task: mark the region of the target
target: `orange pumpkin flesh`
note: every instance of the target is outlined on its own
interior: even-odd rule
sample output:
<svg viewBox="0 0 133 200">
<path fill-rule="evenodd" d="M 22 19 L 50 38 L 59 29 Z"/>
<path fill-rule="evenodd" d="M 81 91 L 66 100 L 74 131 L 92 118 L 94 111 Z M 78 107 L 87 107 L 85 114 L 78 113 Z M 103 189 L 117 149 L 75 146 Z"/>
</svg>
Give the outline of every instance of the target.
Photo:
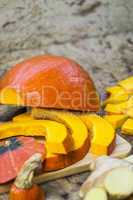
<svg viewBox="0 0 133 200">
<path fill-rule="evenodd" d="M 0 81 L 0 102 L 3 104 L 9 104 L 22 105 L 34 107 L 39 107 L 56 108 L 77 110 L 98 111 L 99 109 L 99 99 L 97 95 L 95 87 L 88 73 L 78 64 L 72 60 L 62 57 L 58 56 L 46 55 L 38 56 L 22 62 L 13 67 L 4 75 Z"/>
</svg>

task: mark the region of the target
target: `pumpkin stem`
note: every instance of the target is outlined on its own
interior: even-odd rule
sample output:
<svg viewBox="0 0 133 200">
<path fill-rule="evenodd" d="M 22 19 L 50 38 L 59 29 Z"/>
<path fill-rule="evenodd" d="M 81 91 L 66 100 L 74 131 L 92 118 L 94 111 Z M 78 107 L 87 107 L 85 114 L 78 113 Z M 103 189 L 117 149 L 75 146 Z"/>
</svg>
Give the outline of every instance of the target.
<svg viewBox="0 0 133 200">
<path fill-rule="evenodd" d="M 17 188 L 24 189 L 28 189 L 32 187 L 33 183 L 34 172 L 36 168 L 37 168 L 41 165 L 42 159 L 42 155 L 38 153 L 37 153 L 32 156 L 26 161 L 18 174 L 17 179 L 16 177 L 15 183 L 14 183 Z"/>
</svg>

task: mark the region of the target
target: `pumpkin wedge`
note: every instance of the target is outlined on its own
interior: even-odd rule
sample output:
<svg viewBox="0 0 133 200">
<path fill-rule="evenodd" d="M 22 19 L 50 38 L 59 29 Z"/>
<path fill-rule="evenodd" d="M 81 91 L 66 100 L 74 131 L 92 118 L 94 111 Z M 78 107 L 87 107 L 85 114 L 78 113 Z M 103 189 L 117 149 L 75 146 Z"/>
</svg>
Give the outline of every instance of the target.
<svg viewBox="0 0 133 200">
<path fill-rule="evenodd" d="M 26 60 L 14 66 L 8 71 L 3 75 L 0 81 L 0 103 L 5 104 L 11 104 L 28 106 L 33 107 L 54 108 L 58 108 L 76 110 L 98 111 L 100 106 L 99 98 L 96 91 L 94 84 L 89 75 L 79 64 L 72 60 L 64 57 L 51 55 L 41 55 Z"/>
<path fill-rule="evenodd" d="M 128 117 L 127 115 L 122 114 L 120 115 L 105 115 L 103 118 L 109 122 L 113 127 L 115 129 L 116 129 L 120 128 L 125 121 Z"/>
<path fill-rule="evenodd" d="M 130 77 L 124 80 L 118 82 L 119 85 L 126 90 L 129 94 L 133 94 L 133 76 Z"/>
<path fill-rule="evenodd" d="M 122 128 L 122 132 L 127 135 L 133 135 L 133 119 L 130 119 L 130 118 L 123 124 Z"/>
<path fill-rule="evenodd" d="M 108 121 L 115 129 L 120 128 L 124 134 L 132 135 L 133 133 L 133 124 L 132 126 L 133 120 L 132 122 L 133 116 L 133 76 L 131 76 L 124 80 L 118 82 L 116 86 L 109 87 L 106 89 L 107 95 L 107 99 L 103 102 L 103 106 L 105 106 L 104 110 L 106 111 L 106 116 L 105 114 L 104 119 Z"/>
<path fill-rule="evenodd" d="M 3 139 L 15 136 L 42 136 L 46 138 L 46 144 L 49 149 L 50 152 L 51 150 L 51 153 L 56 153 L 65 154 L 72 149 L 72 141 L 71 136 L 72 135 L 68 134 L 68 131 L 64 125 L 60 123 L 48 120 L 33 120 L 32 117 L 30 121 L 29 121 L 10 122 L 4 123 L 0 125 L 0 139 Z"/>
<path fill-rule="evenodd" d="M 127 103 L 125 102 L 121 102 L 123 103 L 115 104 L 107 104 L 105 108 L 105 111 L 109 114 L 125 114 L 127 107 Z"/>
<path fill-rule="evenodd" d="M 111 104 L 115 104 L 123 102 L 128 100 L 129 96 L 128 93 L 124 90 L 125 89 L 119 86 L 114 86 L 106 88 L 106 90 L 108 97 L 103 103 L 104 104 L 110 103 Z"/>
<path fill-rule="evenodd" d="M 106 108 L 105 106 L 105 111 L 108 113 L 121 114 L 125 114 L 129 109 L 133 108 L 133 96 L 131 96 L 127 101 L 117 104 L 107 104 Z"/>
<path fill-rule="evenodd" d="M 74 142 L 73 150 L 79 149 L 85 142 L 88 138 L 89 134 L 87 128 L 83 122 L 81 121 L 79 117 L 69 112 L 62 111 L 58 111 L 45 109 L 37 108 L 33 108 L 32 110 L 32 114 L 33 118 L 40 119 L 47 119 L 52 120 L 63 123 L 70 131 Z"/>
<path fill-rule="evenodd" d="M 84 114 L 80 116 L 81 119 L 86 125 L 91 132 L 92 134 L 91 145 L 90 152 L 97 155 L 102 155 L 106 154 L 107 155 L 111 154 L 115 147 L 115 131 L 113 127 L 104 119 L 97 115 L 93 114 Z"/>
<path fill-rule="evenodd" d="M 32 116 L 40 119 L 40 118 L 53 120 L 56 121 L 63 123 L 67 128 L 72 136 L 73 140 L 73 146 L 71 146 L 72 150 L 65 155 L 57 154 L 52 154 L 47 146 L 47 154 L 44 163 L 44 171 L 49 171 L 58 170 L 64 168 L 77 162 L 80 160 L 88 153 L 90 145 L 90 136 L 87 129 L 85 125 L 80 119 L 80 118 L 73 114 L 69 112 L 56 111 L 52 110 L 42 109 L 34 109 L 36 108 L 32 109 Z M 25 113 L 26 114 L 17 115 L 19 116 L 13 118 L 14 121 L 20 121 L 31 120 L 31 116 L 29 114 Z"/>
<path fill-rule="evenodd" d="M 131 118 L 133 118 L 133 107 L 126 110 L 126 115 Z"/>
<path fill-rule="evenodd" d="M 88 153 L 90 145 L 90 141 L 89 137 L 87 138 L 85 142 L 80 148 L 67 153 L 66 155 L 57 154 L 53 154 L 49 153 L 48 148 L 47 150 L 47 154 L 43 164 L 43 167 L 44 171 L 49 172 L 49 171 L 53 171 L 57 170 L 62 169 L 71 165 L 83 159 L 86 154 Z"/>
</svg>

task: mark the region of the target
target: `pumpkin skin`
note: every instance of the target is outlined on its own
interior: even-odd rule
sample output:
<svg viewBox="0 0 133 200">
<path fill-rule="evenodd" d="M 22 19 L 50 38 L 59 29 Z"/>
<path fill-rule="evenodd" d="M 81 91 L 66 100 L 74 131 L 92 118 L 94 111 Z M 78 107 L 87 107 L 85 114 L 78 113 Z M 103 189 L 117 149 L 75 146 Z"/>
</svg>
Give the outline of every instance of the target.
<svg viewBox="0 0 133 200">
<path fill-rule="evenodd" d="M 11 188 L 10 194 L 9 196 L 9 200 L 26 200 L 24 199 L 29 200 L 45 200 L 44 192 L 43 191 L 39 186 L 35 185 L 31 186 L 33 187 L 29 189 L 23 189 L 17 188 L 14 184 Z"/>
<path fill-rule="evenodd" d="M 14 137 L 7 140 L 1 140 L 0 143 L 0 184 L 2 184 L 14 179 L 26 160 L 34 154 L 37 153 L 41 153 L 44 157 L 45 155 L 45 147 L 44 143 L 40 142 L 35 139 L 31 137 Z M 5 144 L 6 142 L 6 146 Z"/>
<path fill-rule="evenodd" d="M 0 81 L 0 102 L 3 104 L 13 104 L 29 106 L 34 107 L 41 107 L 65 109 L 78 110 L 94 111 L 98 111 L 100 106 L 99 105 L 99 99 L 94 85 L 88 73 L 78 64 L 74 61 L 65 57 L 49 55 L 41 55 L 24 61 L 11 68 L 2 78 Z"/>
</svg>

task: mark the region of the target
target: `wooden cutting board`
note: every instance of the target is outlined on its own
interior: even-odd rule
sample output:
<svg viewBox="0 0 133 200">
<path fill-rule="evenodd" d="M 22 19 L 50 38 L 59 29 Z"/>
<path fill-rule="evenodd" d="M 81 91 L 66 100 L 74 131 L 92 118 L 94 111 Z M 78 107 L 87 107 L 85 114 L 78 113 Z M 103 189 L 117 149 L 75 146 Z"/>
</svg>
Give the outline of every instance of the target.
<svg viewBox="0 0 133 200">
<path fill-rule="evenodd" d="M 52 172 L 42 174 L 34 178 L 34 182 L 39 184 L 42 183 L 53 180 L 64 177 L 76 174 L 87 171 L 89 171 L 90 167 L 90 163 L 92 163 L 92 161 L 97 157 L 91 154 L 87 154 L 82 160 L 64 169 Z M 132 147 L 129 142 L 128 142 L 120 136 L 117 135 L 116 144 L 117 144 L 115 149 L 113 153 L 110 156 L 117 158 L 123 158 L 129 155 L 131 151 Z M 8 183 L 10 184 L 5 184 L 0 186 L 0 194 L 3 193 L 8 192 L 12 183 Z"/>
</svg>

